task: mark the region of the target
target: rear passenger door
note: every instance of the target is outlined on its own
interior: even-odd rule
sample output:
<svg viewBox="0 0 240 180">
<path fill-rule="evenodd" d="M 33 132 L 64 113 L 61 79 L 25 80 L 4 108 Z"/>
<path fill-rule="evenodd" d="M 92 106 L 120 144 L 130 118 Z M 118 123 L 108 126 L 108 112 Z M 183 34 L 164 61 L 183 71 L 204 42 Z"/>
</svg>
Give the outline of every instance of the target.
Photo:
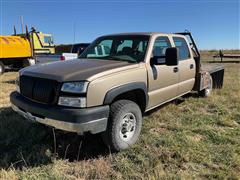
<svg viewBox="0 0 240 180">
<path fill-rule="evenodd" d="M 182 95 L 192 90 L 195 80 L 195 62 L 190 52 L 190 49 L 188 44 L 185 38 L 181 37 L 173 37 L 173 41 L 176 47 L 178 48 L 179 52 L 179 82 L 178 95 Z"/>
</svg>

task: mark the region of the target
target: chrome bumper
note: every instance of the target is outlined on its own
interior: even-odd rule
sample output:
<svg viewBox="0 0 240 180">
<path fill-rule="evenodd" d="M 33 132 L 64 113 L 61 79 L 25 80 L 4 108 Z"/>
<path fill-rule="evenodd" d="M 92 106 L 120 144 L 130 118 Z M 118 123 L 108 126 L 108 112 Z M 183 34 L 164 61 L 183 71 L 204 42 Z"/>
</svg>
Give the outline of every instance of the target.
<svg viewBox="0 0 240 180">
<path fill-rule="evenodd" d="M 33 122 L 38 122 L 45 125 L 53 127 L 57 129 L 58 129 L 71 132 L 75 132 L 79 134 L 83 134 L 85 132 L 89 132 L 93 134 L 95 134 L 106 130 L 107 122 L 107 120 L 109 119 L 105 118 L 98 119 L 83 123 L 74 123 L 61 121 L 54 119 L 46 118 L 42 118 L 35 116 L 32 114 L 28 112 L 26 112 L 22 110 L 13 104 L 12 105 L 12 109 L 19 114 L 29 120 Z"/>
</svg>

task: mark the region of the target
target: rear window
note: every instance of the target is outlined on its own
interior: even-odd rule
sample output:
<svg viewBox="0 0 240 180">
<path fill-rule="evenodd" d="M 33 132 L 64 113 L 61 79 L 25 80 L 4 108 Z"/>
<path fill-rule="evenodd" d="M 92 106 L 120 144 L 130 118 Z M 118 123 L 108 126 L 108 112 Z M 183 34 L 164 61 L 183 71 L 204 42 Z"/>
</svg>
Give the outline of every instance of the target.
<svg viewBox="0 0 240 180">
<path fill-rule="evenodd" d="M 188 59 L 190 58 L 190 54 L 189 49 L 187 43 L 184 38 L 178 37 L 173 37 L 173 40 L 175 45 L 179 50 L 179 60 L 183 60 Z"/>
</svg>

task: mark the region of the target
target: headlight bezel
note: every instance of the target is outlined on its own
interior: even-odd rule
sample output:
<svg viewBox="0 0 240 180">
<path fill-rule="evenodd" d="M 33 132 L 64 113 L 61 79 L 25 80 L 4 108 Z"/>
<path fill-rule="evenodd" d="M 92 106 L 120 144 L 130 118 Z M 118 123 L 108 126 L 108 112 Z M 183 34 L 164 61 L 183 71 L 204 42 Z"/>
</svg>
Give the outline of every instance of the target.
<svg viewBox="0 0 240 180">
<path fill-rule="evenodd" d="M 76 108 L 85 108 L 87 105 L 86 95 L 89 83 L 88 81 L 71 81 L 67 82 L 64 82 L 61 84 L 60 93 L 58 97 L 58 99 L 57 104 L 60 106 Z"/>
<path fill-rule="evenodd" d="M 71 107 L 80 108 L 84 108 L 86 107 L 86 103 L 87 103 L 86 97 L 75 97 L 63 96 L 59 96 L 58 101 L 58 105 L 60 106 Z M 70 101 L 71 99 L 72 101 L 72 102 Z M 76 102 L 73 102 L 74 101 Z M 77 102 L 78 101 L 80 102 Z"/>
<path fill-rule="evenodd" d="M 87 90 L 89 83 L 88 81 L 74 81 L 70 82 L 66 82 L 62 83 L 61 88 L 61 92 L 66 93 L 78 94 L 82 94 L 87 92 Z M 81 85 L 81 87 L 78 86 Z"/>
</svg>

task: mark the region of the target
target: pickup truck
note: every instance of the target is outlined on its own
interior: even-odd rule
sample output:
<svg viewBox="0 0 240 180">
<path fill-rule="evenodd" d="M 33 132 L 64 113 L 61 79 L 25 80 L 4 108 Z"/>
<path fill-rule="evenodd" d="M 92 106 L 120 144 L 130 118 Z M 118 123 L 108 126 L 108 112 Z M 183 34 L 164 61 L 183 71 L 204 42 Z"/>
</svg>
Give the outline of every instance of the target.
<svg viewBox="0 0 240 180">
<path fill-rule="evenodd" d="M 144 113 L 154 108 L 184 95 L 193 91 L 198 92 L 201 97 L 209 97 L 213 88 L 221 88 L 223 83 L 224 68 L 210 65 L 201 66 L 200 55 L 191 33 L 187 32 L 170 34 L 162 33 L 129 33 L 109 35 L 103 36 L 98 38 L 80 55 L 79 59 L 40 65 L 25 68 L 20 71 L 19 76 L 16 81 L 17 90 L 11 93 L 10 98 L 13 110 L 28 119 L 58 129 L 71 132 L 75 132 L 81 135 L 85 133 L 101 134 L 103 140 L 112 150 L 119 151 L 129 148 L 136 142 L 140 134 L 142 125 L 142 117 Z M 100 55 L 95 51 L 96 47 L 103 47 L 107 50 L 104 56 Z"/>
<path fill-rule="evenodd" d="M 61 54 L 43 54 L 39 55 L 39 54 L 35 56 L 36 62 L 38 64 L 47 63 L 51 62 L 68 60 L 77 59 L 80 54 L 89 46 L 89 43 L 78 43 L 80 44 L 75 44 L 71 45 L 72 46 L 71 50 L 69 52 L 65 52 Z M 69 45 L 67 45 L 65 46 L 71 46 Z"/>
</svg>

